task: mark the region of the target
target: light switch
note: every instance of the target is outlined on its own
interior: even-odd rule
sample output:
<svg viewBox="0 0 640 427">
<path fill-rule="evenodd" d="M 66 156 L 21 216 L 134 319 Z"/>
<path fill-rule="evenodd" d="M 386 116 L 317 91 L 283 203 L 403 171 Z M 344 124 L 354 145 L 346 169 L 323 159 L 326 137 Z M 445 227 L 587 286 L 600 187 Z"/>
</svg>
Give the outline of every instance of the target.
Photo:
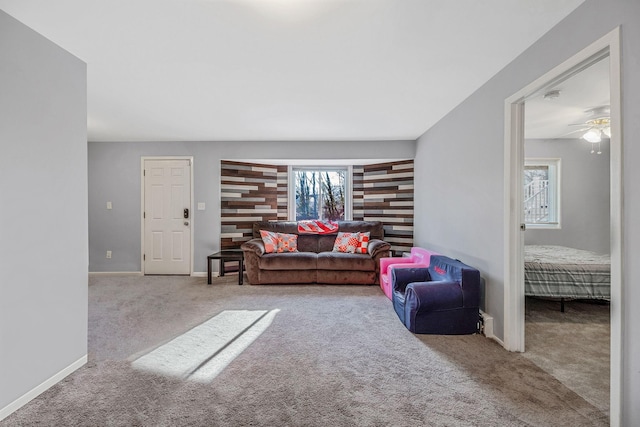
<svg viewBox="0 0 640 427">
<path fill-rule="evenodd" d="M 106 208 L 107 210 L 111 210 L 112 208 L 112 203 L 111 201 L 107 201 L 106 204 Z"/>
<path fill-rule="evenodd" d="M 205 210 L 205 203 L 203 202 L 199 202 L 197 205 L 197 210 Z"/>
</svg>

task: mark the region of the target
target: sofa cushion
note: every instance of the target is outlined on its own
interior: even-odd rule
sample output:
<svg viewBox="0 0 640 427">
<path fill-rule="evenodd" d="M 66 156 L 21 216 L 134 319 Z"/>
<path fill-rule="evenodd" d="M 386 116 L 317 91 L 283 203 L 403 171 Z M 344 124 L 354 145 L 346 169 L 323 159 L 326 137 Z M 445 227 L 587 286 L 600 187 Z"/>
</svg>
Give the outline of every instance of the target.
<svg viewBox="0 0 640 427">
<path fill-rule="evenodd" d="M 317 253 L 326 252 L 331 252 L 335 243 L 336 233 L 332 235 L 320 235 L 316 236 Z"/>
<path fill-rule="evenodd" d="M 344 270 L 367 271 L 376 271 L 376 263 L 372 257 L 366 254 L 353 254 L 338 252 L 322 252 L 317 255 L 317 269 L 326 270 Z"/>
<path fill-rule="evenodd" d="M 311 269 L 315 270 L 317 267 L 317 254 L 310 252 L 285 252 L 283 253 L 275 253 L 265 254 L 259 258 L 258 264 L 260 269 L 267 270 L 304 270 Z"/>
<path fill-rule="evenodd" d="M 316 253 L 320 251 L 318 251 L 318 235 L 307 235 L 301 234 L 303 235 L 298 235 L 298 251 L 303 252 L 312 252 Z"/>
</svg>

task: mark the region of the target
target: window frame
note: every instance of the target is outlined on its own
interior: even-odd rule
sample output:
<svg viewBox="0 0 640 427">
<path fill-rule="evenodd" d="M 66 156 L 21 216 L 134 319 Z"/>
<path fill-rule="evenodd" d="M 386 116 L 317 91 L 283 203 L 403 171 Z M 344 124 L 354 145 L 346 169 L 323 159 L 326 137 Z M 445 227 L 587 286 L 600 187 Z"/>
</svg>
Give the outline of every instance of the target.
<svg viewBox="0 0 640 427">
<path fill-rule="evenodd" d="M 540 166 L 548 168 L 549 192 L 549 221 L 545 222 L 527 222 L 524 210 L 524 205 L 522 206 L 523 212 L 523 221 L 528 229 L 561 229 L 561 223 L 561 158 L 532 158 L 525 158 L 524 164 L 525 168 L 533 166 Z M 525 184 L 523 177 L 523 185 Z"/>
<path fill-rule="evenodd" d="M 300 170 L 309 171 L 345 171 L 345 185 L 344 220 L 352 220 L 352 207 L 353 203 L 352 196 L 353 174 L 353 165 L 339 165 L 321 164 L 319 165 L 288 165 L 288 217 L 289 221 L 297 221 L 296 216 L 296 185 L 295 172 Z"/>
</svg>

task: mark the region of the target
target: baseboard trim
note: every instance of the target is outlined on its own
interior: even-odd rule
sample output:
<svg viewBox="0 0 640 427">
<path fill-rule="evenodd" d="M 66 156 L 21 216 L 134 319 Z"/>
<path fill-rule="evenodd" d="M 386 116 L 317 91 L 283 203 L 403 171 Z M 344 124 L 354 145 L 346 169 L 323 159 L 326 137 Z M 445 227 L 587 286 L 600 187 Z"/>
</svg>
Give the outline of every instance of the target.
<svg viewBox="0 0 640 427">
<path fill-rule="evenodd" d="M 494 335 L 494 336 L 489 339 L 491 339 L 495 341 L 504 348 L 506 349 L 504 342 L 498 338 L 498 337 Z"/>
<path fill-rule="evenodd" d="M 480 315 L 482 319 L 482 331 L 484 335 L 488 338 L 492 338 L 495 337 L 493 330 L 493 317 L 484 312 L 485 311 L 480 310 Z"/>
<path fill-rule="evenodd" d="M 481 310 L 480 309 L 480 314 L 483 320 L 483 327 L 482 331 L 485 336 L 490 339 L 494 340 L 499 343 L 503 347 L 505 347 L 504 342 L 497 337 L 494 333 L 494 318 Z"/>
<path fill-rule="evenodd" d="M 89 276 L 135 276 L 140 277 L 145 275 L 141 272 L 128 272 L 124 271 L 120 272 L 112 272 L 107 271 L 103 272 L 89 272 Z M 194 272 L 190 274 L 193 277 L 207 277 L 207 272 Z M 216 272 L 212 272 L 212 276 L 216 277 L 220 274 Z"/>
<path fill-rule="evenodd" d="M 193 277 L 207 277 L 209 273 L 205 272 L 194 272 L 190 275 Z M 220 277 L 219 272 L 215 271 L 212 271 L 212 277 Z"/>
<path fill-rule="evenodd" d="M 89 356 L 85 355 L 57 373 L 42 383 L 26 393 L 5 407 L 0 410 L 0 421 L 2 420 L 25 405 L 45 391 L 62 380 L 75 371 L 86 364 Z"/>
<path fill-rule="evenodd" d="M 143 273 L 139 271 L 135 271 L 125 272 L 127 271 L 115 272 L 106 271 L 104 272 L 89 272 L 89 276 L 143 276 Z"/>
</svg>

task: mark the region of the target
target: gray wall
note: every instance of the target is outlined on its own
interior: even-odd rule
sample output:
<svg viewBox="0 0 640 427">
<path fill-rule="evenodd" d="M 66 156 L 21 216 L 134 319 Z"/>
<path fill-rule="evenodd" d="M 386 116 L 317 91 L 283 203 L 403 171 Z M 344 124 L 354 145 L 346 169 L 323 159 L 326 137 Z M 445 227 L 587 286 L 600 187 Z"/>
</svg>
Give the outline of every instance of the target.
<svg viewBox="0 0 640 427">
<path fill-rule="evenodd" d="M 206 256 L 219 248 L 220 240 L 220 160 L 258 160 L 316 159 L 315 153 L 321 148 L 323 158 L 333 160 L 356 159 L 412 159 L 415 155 L 415 141 L 351 141 L 347 142 L 130 142 L 89 142 L 89 270 L 93 272 L 141 272 L 140 252 L 141 248 L 140 199 L 141 195 L 140 160 L 142 156 L 194 156 L 194 208 L 198 202 L 206 203 L 206 211 L 194 210 L 192 222 L 194 229 L 194 272 L 206 272 Z M 112 201 L 112 210 L 106 210 L 106 201 Z M 112 259 L 106 259 L 106 250 L 112 250 Z"/>
<path fill-rule="evenodd" d="M 561 158 L 561 229 L 542 229 L 528 228 L 525 234 L 525 244 L 543 244 L 567 246 L 606 254 L 610 253 L 610 200 L 609 195 L 610 191 L 609 142 L 601 143 L 602 154 L 590 154 L 591 144 L 581 139 L 560 140 L 525 140 L 525 157 L 544 158 Z"/>
<path fill-rule="evenodd" d="M 79 365 L 87 353 L 87 169 L 86 118 L 86 65 L 0 10 L 0 200 L 2 204 L 0 211 L 0 418 L 7 415 L 16 400 L 77 361 Z"/>
<path fill-rule="evenodd" d="M 510 96 L 615 28 L 621 26 L 622 50 L 623 167 L 624 185 L 623 299 L 611 308 L 621 310 L 623 332 L 622 365 L 623 373 L 622 398 L 624 425 L 635 425 L 640 419 L 640 356 L 640 312 L 636 308 L 640 301 L 640 265 L 634 259 L 640 251 L 640 188 L 640 171 L 634 166 L 640 162 L 640 146 L 637 142 L 640 131 L 640 103 L 637 96 L 640 90 L 640 2 L 636 0 L 616 0 L 608 1 L 588 0 L 423 135 L 418 141 L 415 165 L 416 207 L 415 240 L 417 244 L 450 254 L 479 268 L 486 280 L 486 311 L 494 316 L 496 336 L 504 338 L 504 198 L 504 101 Z"/>
</svg>

